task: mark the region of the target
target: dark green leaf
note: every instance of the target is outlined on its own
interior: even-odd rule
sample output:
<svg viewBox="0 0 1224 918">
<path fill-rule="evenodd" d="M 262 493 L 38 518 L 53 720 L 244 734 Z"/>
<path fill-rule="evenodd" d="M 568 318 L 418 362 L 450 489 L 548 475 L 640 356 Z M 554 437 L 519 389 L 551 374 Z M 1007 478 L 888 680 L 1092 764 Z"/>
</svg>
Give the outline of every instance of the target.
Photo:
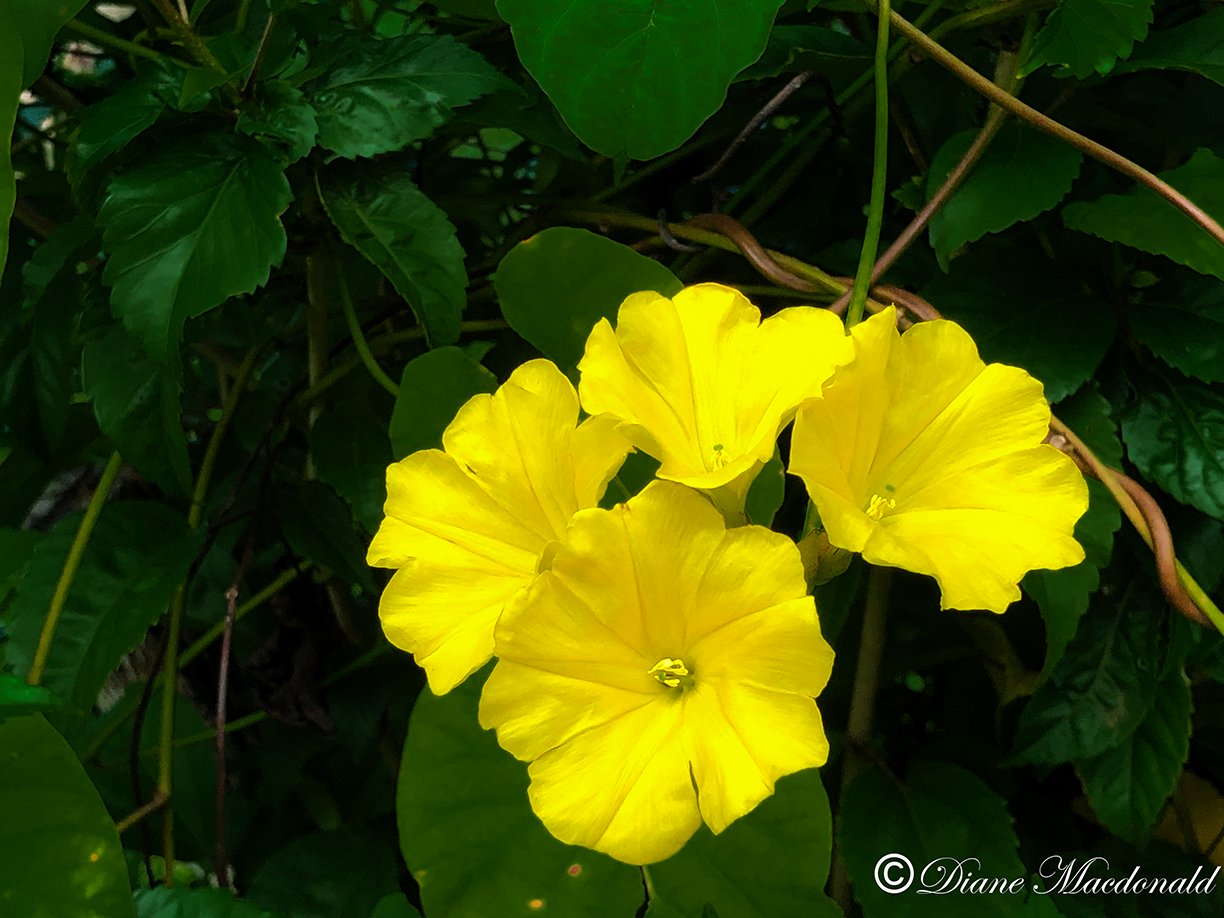
<svg viewBox="0 0 1224 918">
<path fill-rule="evenodd" d="M 1138 845 L 1145 843 L 1176 783 L 1188 754 L 1191 725 L 1192 702 L 1189 684 L 1179 668 L 1162 680 L 1156 688 L 1152 706 L 1129 737 L 1100 754 L 1075 763 L 1093 810 L 1103 825 L 1113 833 Z"/>
<path fill-rule="evenodd" d="M 963 246 L 989 233 L 997 233 L 1017 223 L 1029 220 L 1057 205 L 1070 190 L 1080 170 L 1082 154 L 1068 144 L 1025 126 L 1013 119 L 1005 123 L 962 184 L 931 220 L 929 232 L 931 244 L 946 271 L 949 256 Z M 927 177 L 927 199 L 933 194 L 964 155 L 978 132 L 971 130 L 954 136 L 944 143 L 934 157 Z"/>
<path fill-rule="evenodd" d="M 633 915 L 643 902 L 639 871 L 593 851 L 562 844 L 550 835 L 529 807 L 527 767 L 499 748 L 494 733 L 482 731 L 477 718 L 478 699 L 484 679 L 479 673 L 445 696 L 422 692 L 414 709 L 401 764 L 396 807 L 403 858 L 418 881 L 427 918 L 467 918 L 487 916 L 532 918 L 542 912 L 530 903 L 541 899 L 551 914 L 575 918 Z"/>
<path fill-rule="evenodd" d="M 1128 312 L 1128 323 L 1134 334 L 1158 356 L 1182 372 L 1206 382 L 1224 382 L 1224 287 L 1217 280 L 1194 276 L 1180 276 L 1162 282 L 1143 291 L 1141 301 Z"/>
<path fill-rule="evenodd" d="M 115 328 L 105 337 L 91 342 L 85 347 L 82 358 L 83 389 L 91 401 L 100 428 L 133 466 L 168 491 L 186 494 L 190 489 L 190 470 L 186 442 L 182 429 L 179 387 L 169 371 L 146 354 L 135 339 L 121 328 Z"/>
<path fill-rule="evenodd" d="M 426 138 L 450 117 L 452 110 L 505 85 L 507 81 L 478 54 L 448 36 L 422 35 L 373 41 L 352 32 L 328 44 L 320 53 L 318 62 L 325 74 L 304 87 L 307 97 L 317 113 L 319 144 L 347 158 L 372 156 L 402 148 L 409 143 Z"/>
<path fill-rule="evenodd" d="M 887 893 L 876 879 L 877 864 L 888 855 L 907 857 L 916 873 L 938 858 L 956 859 L 976 858 L 981 866 L 975 873 L 991 877 L 1022 878 L 1027 874 L 1017 854 L 1018 843 L 1005 801 L 977 776 L 961 768 L 941 762 L 924 762 L 912 765 L 903 784 L 874 766 L 857 775 L 844 791 L 839 818 L 838 845 L 865 918 L 924 918 L 928 916 L 980 918 L 986 897 L 954 894 L 935 897 L 916 893 L 923 883 L 917 876 L 906 890 L 898 892 L 908 872 L 899 861 L 879 875 L 897 888 Z M 988 898 L 990 915 L 1015 915 L 1024 912 L 1022 896 L 994 895 Z"/>
<path fill-rule="evenodd" d="M 253 904 L 236 899 L 232 893 L 222 889 L 203 887 L 186 887 L 182 885 L 170 888 L 141 889 L 134 892 L 138 918 L 263 918 L 269 914 Z"/>
<path fill-rule="evenodd" d="M 841 81 L 852 80 L 871 65 L 871 49 L 851 36 L 827 26 L 819 25 L 777 25 L 772 30 L 765 50 L 758 61 L 740 74 L 737 80 L 769 78 L 787 72 L 810 70 Z"/>
<path fill-rule="evenodd" d="M 12 12 L 6 5 L 0 5 L 0 276 L 6 265 L 9 243 L 9 223 L 16 200 L 16 178 L 11 159 L 12 136 L 20 103 L 22 84 L 22 70 L 23 54 Z"/>
<path fill-rule="evenodd" d="M 21 678 L 11 673 L 0 672 L 0 724 L 7 718 L 29 715 L 46 711 L 55 706 L 57 700 L 50 691 L 41 686 L 30 686 Z"/>
<path fill-rule="evenodd" d="M 1137 403 L 1122 419 L 1123 434 L 1130 458 L 1144 475 L 1179 500 L 1219 519 L 1224 519 L 1224 389 L 1161 371 L 1151 376 Z"/>
<path fill-rule="evenodd" d="M 1119 744 L 1135 730 L 1151 708 L 1157 685 L 1158 667 L 1157 634 L 1147 596 L 1132 589 L 1125 596 L 1104 598 L 1089 609 L 1047 681 L 1041 685 L 1022 712 L 1014 743 L 1013 762 L 1035 764 L 1054 764 L 1096 756 Z"/>
<path fill-rule="evenodd" d="M 300 90 L 283 80 L 260 84 L 257 98 L 241 112 L 237 125 L 237 130 L 250 135 L 269 138 L 282 144 L 288 153 L 290 162 L 306 156 L 315 145 L 319 129 L 315 111 Z"/>
<path fill-rule="evenodd" d="M 614 322 L 620 303 L 631 293 L 650 289 L 670 297 L 681 291 L 683 285 L 666 267 L 616 242 L 582 229 L 555 227 L 546 230 L 517 245 L 502 260 L 493 281 L 505 316 L 513 329 L 564 370 L 571 371 L 581 358 L 587 337 L 601 317 Z"/>
<path fill-rule="evenodd" d="M 365 403 L 358 405 L 349 405 L 327 410 L 316 419 L 309 436 L 311 457 L 319 478 L 330 485 L 349 502 L 355 518 L 370 532 L 374 531 L 382 517 L 382 509 L 386 498 L 385 470 L 392 460 L 392 453 L 382 418 Z"/>
<path fill-rule="evenodd" d="M 41 75 L 51 51 L 54 38 L 62 26 L 80 12 L 87 4 L 89 0 L 7 0 L 6 4 L 11 12 L 17 39 L 21 43 L 23 65 L 22 86 L 30 86 Z"/>
<path fill-rule="evenodd" d="M 783 502 L 785 486 L 785 468 L 775 448 L 775 455 L 763 466 L 751 485 L 746 498 L 745 509 L 749 522 L 762 526 L 769 527 Z"/>
<path fill-rule="evenodd" d="M 1022 65 L 1022 74 L 1030 73 L 1044 64 L 1058 65 L 1061 72 L 1083 80 L 1095 73 L 1106 74 L 1112 70 L 1116 61 L 1129 55 L 1135 42 L 1144 40 L 1152 19 L 1153 0 L 1061 0 L 1035 39 L 1028 61 Z"/>
<path fill-rule="evenodd" d="M 555 104 L 574 133 L 596 152 L 619 158 L 650 159 L 679 147 L 720 107 L 734 75 L 761 57 L 781 0 L 678 0 L 670 3 L 650 2 L 618 6 L 595 0 L 498 0 L 498 10 L 511 27 L 519 58 Z"/>
<path fill-rule="evenodd" d="M 69 745 L 39 714 L 0 722 L 0 834 L 0 862 L 3 879 L 4 914 L 28 918 L 126 918 L 134 915 L 123 852 L 111 818 Z"/>
<path fill-rule="evenodd" d="M 264 149 L 210 134 L 184 145 L 163 148 L 111 182 L 99 215 L 105 247 L 110 254 L 103 280 L 112 287 L 111 306 L 153 358 L 176 363 L 177 347 L 184 319 L 205 313 L 229 297 L 251 292 L 267 281 L 271 267 L 279 264 L 285 253 L 286 235 L 279 218 L 293 197 L 282 170 Z"/>
<path fill-rule="evenodd" d="M 68 171 L 75 187 L 80 185 L 85 173 L 95 168 L 154 124 L 165 110 L 182 79 L 182 73 L 163 66 L 154 65 L 142 70 L 134 78 L 100 101 L 76 113 L 78 127 L 73 136 Z"/>
<path fill-rule="evenodd" d="M 187 530 L 184 519 L 163 504 L 130 501 L 108 503 L 102 510 L 64 604 L 41 682 L 57 695 L 89 711 L 108 675 L 165 611 L 175 590 L 185 577 L 199 543 Z M 76 513 L 62 519 L 39 543 L 7 614 L 9 625 L 8 660 L 25 673 L 33 659 L 53 593 L 82 518 Z"/>
<path fill-rule="evenodd" d="M 1050 672 L 1074 634 L 1080 619 L 1088 609 L 1090 597 L 1100 586 L 1099 571 L 1110 562 L 1114 535 L 1121 525 L 1121 511 L 1107 489 L 1100 482 L 1089 480 L 1088 485 L 1090 501 L 1088 511 L 1076 524 L 1075 537 L 1085 549 L 1086 559 L 1074 567 L 1057 570 L 1039 570 L 1028 573 L 1023 581 L 1024 588 L 1037 602 L 1046 625 L 1047 652 L 1043 672 Z M 1122 465 L 1122 447 L 1117 428 L 1110 415 L 1110 404 L 1093 385 L 1057 406 L 1058 415 L 1102 461 L 1115 468 Z"/>
<path fill-rule="evenodd" d="M 366 165 L 355 164 L 323 172 L 319 181 L 319 191 L 326 209 L 345 241 L 354 246 L 390 280 L 403 299 L 410 305 L 432 345 L 449 344 L 458 339 L 467 278 L 463 263 L 464 254 L 446 214 L 418 190 L 406 173 L 373 171 Z"/>
<path fill-rule="evenodd" d="M 32 556 L 34 550 L 45 534 L 37 531 L 0 528 L 0 607 L 8 596 Z"/>
<path fill-rule="evenodd" d="M 1224 41 L 1220 40 L 1224 32 L 1224 8 L 1217 7 L 1176 28 L 1154 33 L 1136 49 L 1130 59 L 1116 67 L 1117 74 L 1147 69 L 1171 69 L 1195 72 L 1224 86 Z"/>
<path fill-rule="evenodd" d="M 839 916 L 841 911 L 823 894 L 830 863 L 832 843 L 832 816 L 818 770 L 808 770 L 781 779 L 773 795 L 717 837 L 704 827 L 674 856 L 650 868 L 654 893 L 648 913 L 649 918 L 684 918 L 703 914 L 703 909 L 714 909 L 714 914 L 739 918 L 783 918 L 787 916 Z"/>
<path fill-rule="evenodd" d="M 402 893 L 393 893 L 386 896 L 378 902 L 369 918 L 421 918 L 420 913 L 416 910 Z"/>
<path fill-rule="evenodd" d="M 295 552 L 337 575 L 347 583 L 358 585 L 372 595 L 376 590 L 372 576 L 364 561 L 365 549 L 357 535 L 348 506 L 331 487 L 320 481 L 306 481 L 297 486 L 278 490 L 278 512 L 285 537 Z"/>
<path fill-rule="evenodd" d="M 1021 366 L 1044 384 L 1046 398 L 1053 403 L 1071 394 L 1090 378 L 1114 339 L 1115 319 L 1111 307 L 1093 295 L 1079 275 L 1072 275 L 1035 253 L 1002 241 L 986 240 L 955 261 L 950 274 L 938 277 L 921 292 L 948 317 L 962 324 L 974 338 L 984 360 Z"/>
<path fill-rule="evenodd" d="M 398 460 L 417 450 L 441 447 L 442 434 L 462 405 L 475 394 L 495 391 L 498 383 L 494 375 L 456 347 L 446 347 L 430 351 L 412 360 L 404 369 L 400 383 L 399 392 L 390 422 L 389 432 L 394 458 Z"/>
<path fill-rule="evenodd" d="M 1064 221 L 1069 228 L 1095 235 L 1112 242 L 1119 242 L 1147 252 L 1166 256 L 1201 273 L 1224 279 L 1224 247 L 1178 209 L 1146 188 L 1137 187 L 1126 193 L 1107 195 L 1094 201 L 1070 204 L 1063 211 Z M 1208 150 L 1200 149 L 1183 165 L 1159 174 L 1161 178 L 1218 219 L 1224 218 L 1224 161 Z"/>
<path fill-rule="evenodd" d="M 295 918 L 369 918 L 381 898 L 397 889 L 396 864 L 390 838 L 387 843 L 347 826 L 340 830 L 317 833 L 296 839 L 272 856 L 254 877 L 248 895 L 251 902 Z"/>
</svg>

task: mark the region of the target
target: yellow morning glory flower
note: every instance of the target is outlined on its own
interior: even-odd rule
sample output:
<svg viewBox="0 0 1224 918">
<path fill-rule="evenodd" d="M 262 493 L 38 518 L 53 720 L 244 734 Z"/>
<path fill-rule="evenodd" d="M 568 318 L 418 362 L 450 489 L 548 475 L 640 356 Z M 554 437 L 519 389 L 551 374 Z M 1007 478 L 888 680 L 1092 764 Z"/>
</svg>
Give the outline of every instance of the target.
<svg viewBox="0 0 1224 918">
<path fill-rule="evenodd" d="M 558 839 L 596 849 L 630 864 L 654 863 L 676 853 L 703 821 L 717 834 L 772 793 L 778 777 L 826 762 L 828 746 L 814 698 L 828 681 L 834 653 L 822 638 L 813 599 L 807 594 L 799 551 L 790 539 L 755 525 L 728 529 L 721 515 L 703 495 L 675 483 L 654 482 L 624 505 L 578 513 L 546 570 L 507 606 L 496 631 L 498 661 L 482 692 L 480 724 L 496 730 L 501 746 L 530 763 L 532 809 Z"/>
<path fill-rule="evenodd" d="M 615 328 L 604 318 L 590 334 L 581 363 L 579 391 L 584 409 L 591 415 L 607 414 L 621 420 L 624 433 L 638 448 L 661 461 L 658 476 L 705 490 L 728 489 L 719 504 L 742 509 L 743 497 L 761 465 L 772 456 L 776 438 L 803 400 L 816 395 L 835 367 L 849 360 L 853 350 L 838 319 L 826 310 L 809 307 L 789 307 L 762 321 L 759 310 L 737 290 L 717 284 L 702 284 L 685 288 L 671 300 L 651 291 L 632 295 L 620 307 Z"/>
<path fill-rule="evenodd" d="M 493 652 L 493 628 L 507 600 L 532 581 L 545 546 L 562 535 L 575 511 L 595 506 L 631 447 L 608 419 L 591 418 L 578 425 L 579 398 L 566 377 L 548 360 L 533 360 L 519 367 L 495 393 L 478 395 L 467 401 L 443 434 L 443 450 L 421 450 L 388 467 L 385 517 L 368 550 L 368 564 L 398 569 L 381 597 L 379 613 L 388 641 L 415 655 L 435 693 L 444 694 L 484 664 Z"/>
<path fill-rule="evenodd" d="M 1087 486 L 1071 459 L 1044 442 L 1051 414 L 1040 383 L 1018 367 L 983 363 L 970 336 L 955 323 L 943 320 L 917 324 L 900 336 L 895 327 L 895 310 L 890 308 L 852 329 L 856 357 L 825 384 L 822 398 L 805 404 L 798 413 L 793 436 L 789 471 L 803 479 L 833 546 L 861 553 L 866 561 L 935 576 L 941 589 L 943 608 L 1003 610 L 1021 595 L 1017 584 L 1028 570 L 1063 568 L 1084 560 L 1083 550 L 1073 537 L 1074 524 L 1087 508 Z"/>
</svg>

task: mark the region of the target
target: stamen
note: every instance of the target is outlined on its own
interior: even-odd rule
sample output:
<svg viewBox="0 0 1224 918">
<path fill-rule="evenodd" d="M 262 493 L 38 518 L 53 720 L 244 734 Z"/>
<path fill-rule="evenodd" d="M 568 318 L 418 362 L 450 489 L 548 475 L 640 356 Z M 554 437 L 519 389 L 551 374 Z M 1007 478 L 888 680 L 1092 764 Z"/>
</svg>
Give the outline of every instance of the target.
<svg viewBox="0 0 1224 918">
<path fill-rule="evenodd" d="M 890 497 L 886 498 L 882 497 L 878 494 L 873 494 L 870 500 L 866 513 L 871 518 L 877 520 L 881 519 L 885 513 L 896 508 L 896 500 Z"/>
<path fill-rule="evenodd" d="M 674 658 L 662 658 L 646 672 L 664 685 L 673 688 L 691 685 L 692 680 L 692 673 L 682 660 Z"/>
</svg>

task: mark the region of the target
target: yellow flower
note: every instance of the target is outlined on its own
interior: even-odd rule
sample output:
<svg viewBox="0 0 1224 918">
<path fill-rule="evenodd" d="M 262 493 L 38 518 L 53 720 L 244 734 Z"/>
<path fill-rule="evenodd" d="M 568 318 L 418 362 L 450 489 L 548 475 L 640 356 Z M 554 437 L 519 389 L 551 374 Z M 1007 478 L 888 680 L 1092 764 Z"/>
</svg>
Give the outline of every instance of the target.
<svg viewBox="0 0 1224 918">
<path fill-rule="evenodd" d="M 983 363 L 969 334 L 951 321 L 922 322 L 900 336 L 895 329 L 895 310 L 889 308 L 853 329 L 856 359 L 833 375 L 820 399 L 805 404 L 797 415 L 789 470 L 803 479 L 833 546 L 863 553 L 864 560 L 935 576 L 941 588 L 943 608 L 1003 610 L 1021 595 L 1017 584 L 1028 570 L 1065 567 L 1080 562 L 1085 554 L 1073 537 L 1074 524 L 1087 508 L 1087 487 L 1072 460 L 1044 441 L 1051 414 L 1040 383 L 1018 367 Z"/>
<path fill-rule="evenodd" d="M 825 310 L 809 307 L 787 308 L 761 322 L 759 310 L 737 290 L 716 284 L 701 284 L 684 289 L 671 300 L 651 291 L 632 295 L 620 307 L 615 331 L 605 318 L 590 334 L 581 363 L 579 391 L 584 409 L 591 415 L 609 414 L 622 422 L 622 430 L 637 447 L 660 461 L 659 477 L 707 490 L 729 487 L 728 504 L 742 506 L 743 496 L 761 464 L 772 456 L 776 438 L 803 400 L 816 395 L 835 367 L 849 360 L 853 352 L 839 320 Z"/>
<path fill-rule="evenodd" d="M 497 730 L 500 744 L 519 759 L 531 761 L 529 797 L 536 814 L 559 840 L 600 850 L 630 864 L 652 863 L 675 854 L 703 821 L 717 834 L 772 793 L 778 777 L 826 762 L 828 746 L 814 699 L 829 678 L 834 653 L 821 636 L 813 599 L 807 595 L 799 552 L 791 540 L 756 525 L 728 530 L 720 514 L 703 495 L 671 482 L 654 482 L 625 505 L 577 513 L 548 570 L 509 604 L 497 628 L 497 663 L 483 690 L 480 724 Z"/>
<path fill-rule="evenodd" d="M 444 450 L 422 450 L 388 467 L 386 516 L 369 547 L 367 562 L 373 566 L 399 568 L 381 597 L 380 617 L 389 642 L 414 654 L 435 693 L 444 694 L 484 664 L 493 652 L 493 629 L 506 601 L 530 583 L 546 545 L 563 535 L 574 512 L 595 506 L 630 448 L 608 419 L 589 419 L 576 426 L 579 404 L 573 386 L 551 362 L 535 359 L 519 367 L 495 393 L 474 396 L 462 407 L 443 435 Z"/>
</svg>

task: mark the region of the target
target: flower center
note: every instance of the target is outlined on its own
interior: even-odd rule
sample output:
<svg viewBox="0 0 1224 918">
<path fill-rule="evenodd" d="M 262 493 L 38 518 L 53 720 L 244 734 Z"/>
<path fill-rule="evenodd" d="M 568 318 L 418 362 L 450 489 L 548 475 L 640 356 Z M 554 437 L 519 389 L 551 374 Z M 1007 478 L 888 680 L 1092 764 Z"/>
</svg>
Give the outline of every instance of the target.
<svg viewBox="0 0 1224 918">
<path fill-rule="evenodd" d="M 873 494 L 870 500 L 869 505 L 865 512 L 872 519 L 879 520 L 889 511 L 895 509 L 896 505 L 896 500 L 891 497 L 885 498 L 878 494 Z"/>
<path fill-rule="evenodd" d="M 720 469 L 728 463 L 729 459 L 725 451 L 725 447 L 723 443 L 716 443 L 712 445 L 713 456 L 711 462 L 707 464 L 711 467 L 707 470 L 714 471 Z"/>
<path fill-rule="evenodd" d="M 686 688 L 692 686 L 694 676 L 682 659 L 666 657 L 661 659 L 646 672 L 651 675 L 660 683 L 671 688 Z"/>
</svg>

